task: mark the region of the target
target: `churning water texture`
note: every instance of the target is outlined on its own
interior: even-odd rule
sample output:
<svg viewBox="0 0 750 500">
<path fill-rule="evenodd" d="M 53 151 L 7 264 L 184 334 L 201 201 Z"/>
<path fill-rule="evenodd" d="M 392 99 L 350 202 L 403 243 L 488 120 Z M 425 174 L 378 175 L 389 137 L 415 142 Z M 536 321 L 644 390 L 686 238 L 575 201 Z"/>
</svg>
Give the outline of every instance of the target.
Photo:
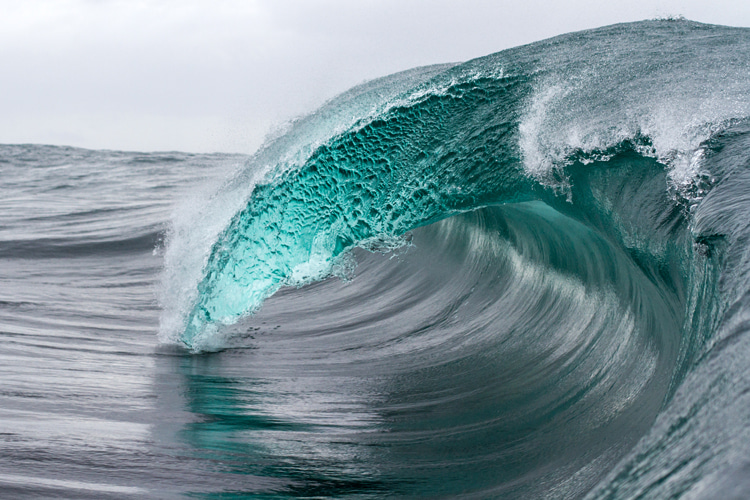
<svg viewBox="0 0 750 500">
<path fill-rule="evenodd" d="M 640 22 L 569 34 L 462 63 L 418 68 L 360 85 L 291 123 L 251 156 L 113 152 L 30 145 L 0 145 L 0 496 L 11 498 L 587 498 L 591 499 L 746 498 L 750 493 L 750 30 L 671 20 Z"/>
</svg>

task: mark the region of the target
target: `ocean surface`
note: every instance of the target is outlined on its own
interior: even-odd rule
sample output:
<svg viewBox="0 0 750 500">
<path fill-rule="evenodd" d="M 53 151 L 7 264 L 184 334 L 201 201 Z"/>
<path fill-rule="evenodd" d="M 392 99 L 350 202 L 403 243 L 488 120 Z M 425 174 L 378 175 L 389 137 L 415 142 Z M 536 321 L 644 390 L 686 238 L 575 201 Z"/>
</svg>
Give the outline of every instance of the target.
<svg viewBox="0 0 750 500">
<path fill-rule="evenodd" d="M 750 29 L 705 25 L 683 20 L 661 20 L 611 26 L 562 36 L 462 63 L 418 68 L 362 84 L 285 126 L 252 155 L 118 152 L 39 145 L 0 145 L 0 498 L 201 498 L 742 499 L 750 497 Z"/>
</svg>

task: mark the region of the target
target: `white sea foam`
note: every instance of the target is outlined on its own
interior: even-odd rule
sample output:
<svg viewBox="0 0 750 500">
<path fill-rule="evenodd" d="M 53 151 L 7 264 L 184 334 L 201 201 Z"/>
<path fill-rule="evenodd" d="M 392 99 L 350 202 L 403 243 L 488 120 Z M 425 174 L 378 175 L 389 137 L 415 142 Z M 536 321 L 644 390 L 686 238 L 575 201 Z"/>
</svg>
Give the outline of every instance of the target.
<svg viewBox="0 0 750 500">
<path fill-rule="evenodd" d="M 746 76 L 730 67 L 710 66 L 688 57 L 652 69 L 643 75 L 647 62 L 621 58 L 602 61 L 565 79 L 558 76 L 542 78 L 528 99 L 519 124 L 519 145 L 525 170 L 529 175 L 546 184 L 557 182 L 554 174 L 570 163 L 573 156 L 582 154 L 593 159 L 608 159 L 604 153 L 626 141 L 638 142 L 640 153 L 653 156 L 668 166 L 670 183 L 680 191 L 687 192 L 702 173 L 703 142 L 735 120 L 750 115 L 750 82 Z"/>
</svg>

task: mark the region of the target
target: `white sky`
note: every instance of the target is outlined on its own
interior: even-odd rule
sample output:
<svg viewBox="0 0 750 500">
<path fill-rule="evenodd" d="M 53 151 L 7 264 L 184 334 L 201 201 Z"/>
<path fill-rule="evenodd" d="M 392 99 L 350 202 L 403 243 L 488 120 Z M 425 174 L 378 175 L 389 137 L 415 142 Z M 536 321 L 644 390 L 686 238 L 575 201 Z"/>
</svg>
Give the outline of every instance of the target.
<svg viewBox="0 0 750 500">
<path fill-rule="evenodd" d="M 258 147 L 269 130 L 294 117 L 311 111 L 325 100 L 363 81 L 420 65 L 466 60 L 559 34 L 621 22 L 676 15 L 700 22 L 750 27 L 750 1 L 746 0 L 512 0 L 211 0 L 0 0 L 0 143 L 29 143 L 61 144 L 101 149 L 251 152 Z"/>
</svg>

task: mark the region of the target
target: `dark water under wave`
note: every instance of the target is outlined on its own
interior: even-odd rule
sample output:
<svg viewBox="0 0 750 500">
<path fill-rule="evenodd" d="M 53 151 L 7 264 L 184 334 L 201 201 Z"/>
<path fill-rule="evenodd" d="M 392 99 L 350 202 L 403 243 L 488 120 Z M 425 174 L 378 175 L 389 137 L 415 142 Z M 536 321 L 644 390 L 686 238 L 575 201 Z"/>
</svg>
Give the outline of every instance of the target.
<svg viewBox="0 0 750 500">
<path fill-rule="evenodd" d="M 359 86 L 295 123 L 253 156 L 129 153 L 31 145 L 0 145 L 0 496 L 11 498 L 380 498 L 384 497 L 509 498 L 745 498 L 750 490 L 750 274 L 750 154 L 750 31 L 682 21 L 635 23 L 568 35 L 465 63 L 416 69 Z"/>
</svg>

